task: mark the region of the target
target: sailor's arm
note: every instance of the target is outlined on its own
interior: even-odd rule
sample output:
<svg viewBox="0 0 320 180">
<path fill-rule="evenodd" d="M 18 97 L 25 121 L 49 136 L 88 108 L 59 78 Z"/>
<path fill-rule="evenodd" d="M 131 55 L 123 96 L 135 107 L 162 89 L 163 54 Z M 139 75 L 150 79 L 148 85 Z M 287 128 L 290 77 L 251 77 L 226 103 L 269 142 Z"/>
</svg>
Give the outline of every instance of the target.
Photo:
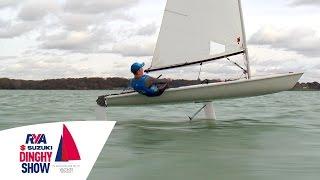
<svg viewBox="0 0 320 180">
<path fill-rule="evenodd" d="M 151 77 L 150 77 L 146 79 L 145 82 L 146 86 L 149 87 L 155 84 L 162 84 L 170 82 L 170 79 L 158 79 Z"/>
</svg>

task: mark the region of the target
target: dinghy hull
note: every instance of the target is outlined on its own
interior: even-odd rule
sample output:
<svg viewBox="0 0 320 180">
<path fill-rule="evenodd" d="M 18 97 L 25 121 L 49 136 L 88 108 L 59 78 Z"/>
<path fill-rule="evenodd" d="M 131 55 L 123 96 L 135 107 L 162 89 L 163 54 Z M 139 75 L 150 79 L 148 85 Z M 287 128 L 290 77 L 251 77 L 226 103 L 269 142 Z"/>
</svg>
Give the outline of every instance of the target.
<svg viewBox="0 0 320 180">
<path fill-rule="evenodd" d="M 304 73 L 291 73 L 287 74 L 268 76 L 257 78 L 253 78 L 249 80 L 241 80 L 208 84 L 188 86 L 184 87 L 176 88 L 172 88 L 165 91 L 165 93 L 158 97 L 148 97 L 135 93 L 116 95 L 106 97 L 106 103 L 108 107 L 115 106 L 140 106 L 152 104 L 174 104 L 196 102 L 208 102 L 221 99 L 239 98 L 264 95 L 275 93 L 283 91 L 289 90 L 294 87 L 303 74 Z"/>
</svg>

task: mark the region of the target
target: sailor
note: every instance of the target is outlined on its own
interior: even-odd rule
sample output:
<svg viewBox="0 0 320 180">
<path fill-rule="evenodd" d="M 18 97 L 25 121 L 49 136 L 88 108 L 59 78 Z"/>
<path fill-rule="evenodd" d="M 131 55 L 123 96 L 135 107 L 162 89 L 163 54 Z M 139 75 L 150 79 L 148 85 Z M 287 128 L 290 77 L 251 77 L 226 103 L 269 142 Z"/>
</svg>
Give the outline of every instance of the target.
<svg viewBox="0 0 320 180">
<path fill-rule="evenodd" d="M 168 87 L 168 82 L 172 81 L 170 80 L 172 79 L 157 79 L 152 77 L 145 74 L 143 68 L 145 64 L 144 63 L 140 63 L 134 62 L 131 67 L 131 71 L 134 75 L 134 77 L 130 82 L 131 87 L 140 94 L 150 97 L 160 96 Z"/>
</svg>

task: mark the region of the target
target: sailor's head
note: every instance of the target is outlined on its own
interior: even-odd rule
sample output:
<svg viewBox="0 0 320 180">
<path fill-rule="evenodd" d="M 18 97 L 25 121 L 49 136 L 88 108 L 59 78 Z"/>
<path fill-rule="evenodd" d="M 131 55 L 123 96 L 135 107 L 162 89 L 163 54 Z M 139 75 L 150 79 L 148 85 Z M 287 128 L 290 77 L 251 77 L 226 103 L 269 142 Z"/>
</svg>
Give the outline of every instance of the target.
<svg viewBox="0 0 320 180">
<path fill-rule="evenodd" d="M 143 68 L 145 64 L 144 62 L 142 63 L 140 63 L 136 62 L 132 64 L 131 67 L 131 72 L 136 75 L 137 74 L 142 72 L 143 74 Z"/>
</svg>

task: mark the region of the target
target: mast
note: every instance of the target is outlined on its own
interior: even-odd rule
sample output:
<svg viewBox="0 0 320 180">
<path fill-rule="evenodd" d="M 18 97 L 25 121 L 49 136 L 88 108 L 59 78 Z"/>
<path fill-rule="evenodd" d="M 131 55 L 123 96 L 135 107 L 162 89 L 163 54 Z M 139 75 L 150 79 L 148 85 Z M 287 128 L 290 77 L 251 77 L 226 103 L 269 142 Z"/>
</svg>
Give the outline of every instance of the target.
<svg viewBox="0 0 320 180">
<path fill-rule="evenodd" d="M 250 78 L 251 80 L 251 75 L 250 64 L 248 51 L 247 44 L 246 34 L 244 24 L 243 12 L 242 9 L 241 0 L 238 0 L 240 14 L 241 22 L 242 33 L 243 39 L 244 57 L 246 61 L 247 71 L 248 75 L 247 75 L 249 80 Z"/>
</svg>

